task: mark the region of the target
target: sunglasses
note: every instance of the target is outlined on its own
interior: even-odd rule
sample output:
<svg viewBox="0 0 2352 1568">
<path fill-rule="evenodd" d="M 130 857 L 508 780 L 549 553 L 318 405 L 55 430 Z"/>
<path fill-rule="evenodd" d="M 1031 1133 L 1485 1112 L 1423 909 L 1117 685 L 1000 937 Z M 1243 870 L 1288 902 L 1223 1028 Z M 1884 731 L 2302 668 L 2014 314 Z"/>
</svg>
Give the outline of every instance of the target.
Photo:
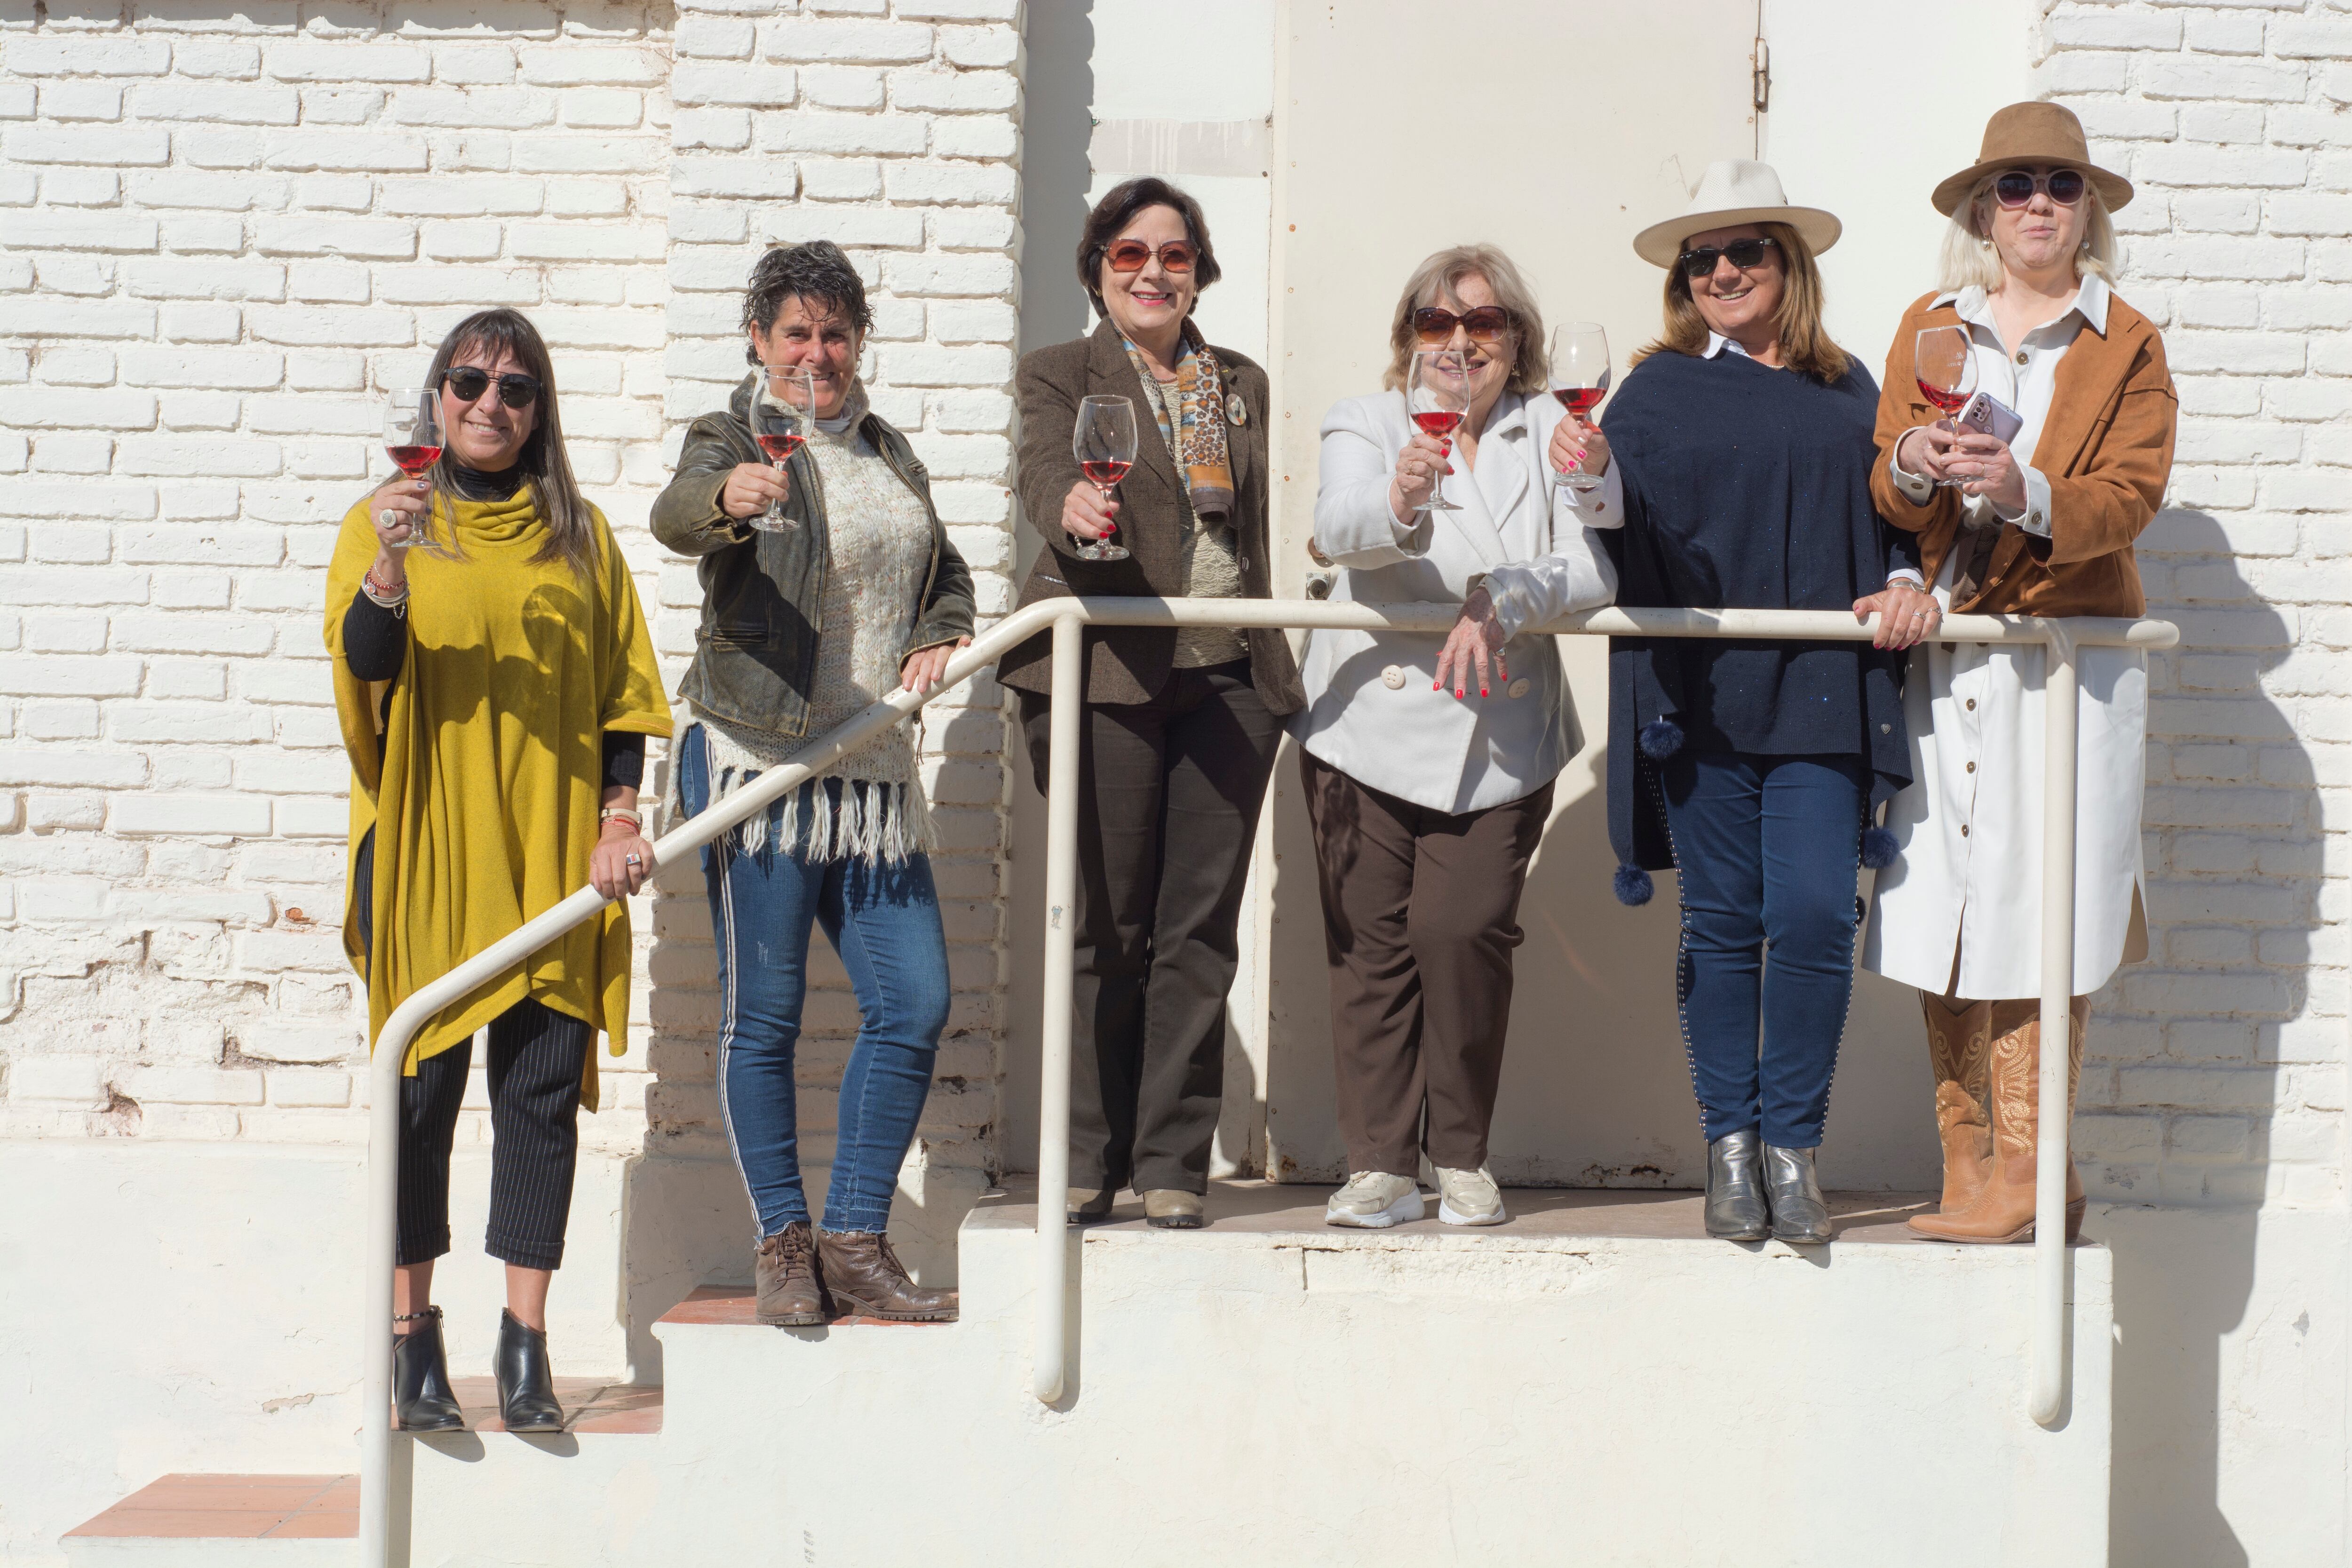
<svg viewBox="0 0 2352 1568">
<path fill-rule="evenodd" d="M 1695 279 L 1714 273 L 1719 259 L 1727 258 L 1737 269 L 1748 270 L 1761 265 L 1768 248 L 1777 248 L 1777 242 L 1769 237 L 1746 237 L 1731 241 L 1720 247 L 1709 246 L 1683 252 L 1677 259 L 1687 278 Z"/>
<path fill-rule="evenodd" d="M 1512 317 L 1500 306 L 1477 307 L 1459 316 L 1443 308 L 1430 307 L 1414 310 L 1410 321 L 1417 339 L 1429 344 L 1449 341 L 1458 325 L 1474 343 L 1491 344 L 1505 336 L 1510 330 Z"/>
<path fill-rule="evenodd" d="M 461 402 L 473 403 L 482 398 L 495 379 L 502 405 L 511 409 L 528 408 L 535 403 L 541 392 L 541 383 L 534 377 L 520 373 L 508 373 L 493 376 L 488 373 L 475 367 L 453 367 L 443 372 L 443 378 L 452 394 Z"/>
<path fill-rule="evenodd" d="M 1122 273 L 1139 272 L 1150 261 L 1155 253 L 1152 247 L 1140 240 L 1121 239 L 1108 247 L 1106 256 L 1113 271 Z M 1172 274 L 1187 274 L 1194 269 L 1196 250 L 1189 242 L 1171 241 L 1158 247 L 1157 255 L 1163 270 Z"/>
<path fill-rule="evenodd" d="M 2027 205 L 2038 190 L 2045 192 L 2055 205 L 2070 207 L 2081 200 L 2086 187 L 2086 177 L 2078 170 L 2059 167 L 2042 176 L 2023 168 L 2002 172 L 1996 179 L 1993 192 L 2000 206 L 2013 210 Z"/>
</svg>

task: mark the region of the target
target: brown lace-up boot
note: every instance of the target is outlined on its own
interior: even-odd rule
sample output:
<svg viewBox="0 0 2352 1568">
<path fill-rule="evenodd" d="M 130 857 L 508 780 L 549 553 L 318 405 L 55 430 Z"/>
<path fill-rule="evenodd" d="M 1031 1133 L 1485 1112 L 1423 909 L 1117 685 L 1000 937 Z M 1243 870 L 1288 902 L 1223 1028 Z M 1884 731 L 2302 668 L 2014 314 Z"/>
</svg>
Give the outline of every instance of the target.
<svg viewBox="0 0 2352 1568">
<path fill-rule="evenodd" d="M 760 1241 L 755 1253 L 756 1316 L 762 1324 L 784 1326 L 814 1326 L 825 1322 L 824 1294 L 819 1275 L 812 1226 L 801 1220 Z"/>
<path fill-rule="evenodd" d="M 1942 1149 L 1943 1186 L 1939 1212 L 1951 1215 L 1966 1207 L 1985 1186 L 1992 1156 L 1989 1100 L 1989 1077 L 1993 1004 L 1936 997 L 1920 993 L 1936 1087 L 1934 1110 Z"/>
<path fill-rule="evenodd" d="M 908 1322 L 955 1321 L 959 1314 L 957 1291 L 928 1289 L 916 1285 L 897 1258 L 885 1234 L 871 1232 L 835 1233 L 820 1229 L 817 1234 L 818 1255 L 825 1287 L 840 1314 Z"/>
<path fill-rule="evenodd" d="M 1990 1099 L 1993 1141 L 1992 1166 L 1983 1188 L 1968 1206 L 1951 1213 L 1913 1216 L 1910 1228 L 1935 1240 L 1997 1245 L 2032 1239 L 2036 1230 L 2035 1194 L 2039 1144 L 2038 1100 L 2041 1047 L 2037 1004 L 2027 999 L 1993 1004 L 1990 1060 Z M 2088 1013 L 2088 997 L 2072 998 L 2066 1116 L 2071 1119 L 2081 1067 Z M 2077 1239 L 2086 1203 L 2070 1158 L 2066 1184 L 2066 1240 Z"/>
</svg>

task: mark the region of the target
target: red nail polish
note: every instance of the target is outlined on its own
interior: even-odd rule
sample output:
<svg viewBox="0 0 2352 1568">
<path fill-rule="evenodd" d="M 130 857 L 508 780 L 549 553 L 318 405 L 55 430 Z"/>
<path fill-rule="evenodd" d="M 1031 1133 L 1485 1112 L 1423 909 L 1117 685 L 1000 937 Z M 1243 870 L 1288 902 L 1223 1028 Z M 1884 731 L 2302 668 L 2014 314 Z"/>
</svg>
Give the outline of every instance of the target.
<svg viewBox="0 0 2352 1568">
<path fill-rule="evenodd" d="M 1485 688 L 1480 688 L 1480 693 L 1483 699 L 1488 695 L 1488 690 Z"/>
</svg>

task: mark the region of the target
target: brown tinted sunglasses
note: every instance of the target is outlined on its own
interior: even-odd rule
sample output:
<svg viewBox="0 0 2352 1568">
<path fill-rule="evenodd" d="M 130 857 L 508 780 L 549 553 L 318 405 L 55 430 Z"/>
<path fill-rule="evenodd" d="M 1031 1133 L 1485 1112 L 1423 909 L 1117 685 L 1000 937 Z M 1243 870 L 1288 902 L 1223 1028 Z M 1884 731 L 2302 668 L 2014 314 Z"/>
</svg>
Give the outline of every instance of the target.
<svg viewBox="0 0 2352 1568">
<path fill-rule="evenodd" d="M 1442 308 L 1429 307 L 1416 310 L 1410 320 L 1416 338 L 1426 343 L 1440 343 L 1451 339 L 1458 325 L 1474 342 L 1485 344 L 1497 342 L 1510 331 L 1511 321 L 1508 311 L 1498 306 L 1477 307 L 1460 316 Z"/>
<path fill-rule="evenodd" d="M 1112 270 L 1120 273 L 1139 272 L 1154 256 L 1153 247 L 1139 240 L 1125 239 L 1111 243 L 1105 254 Z M 1187 242 L 1171 241 L 1160 246 L 1156 251 L 1162 268 L 1171 274 L 1184 274 L 1193 271 L 1196 257 L 1194 247 Z"/>
</svg>

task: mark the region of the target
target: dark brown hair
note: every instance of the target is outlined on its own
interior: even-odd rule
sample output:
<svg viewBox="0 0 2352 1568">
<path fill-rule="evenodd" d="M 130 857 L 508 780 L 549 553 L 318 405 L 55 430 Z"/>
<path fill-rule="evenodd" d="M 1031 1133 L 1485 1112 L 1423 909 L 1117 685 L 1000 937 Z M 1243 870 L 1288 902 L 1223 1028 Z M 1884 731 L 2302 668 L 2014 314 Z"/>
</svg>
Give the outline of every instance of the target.
<svg viewBox="0 0 2352 1568">
<path fill-rule="evenodd" d="M 817 305 L 839 313 L 860 336 L 869 330 L 873 317 L 860 276 L 845 252 L 832 241 L 819 240 L 770 249 L 762 254 L 752 268 L 742 303 L 741 322 L 747 339 L 745 350 L 747 363 L 761 364 L 759 351 L 749 340 L 751 331 L 772 330 L 786 300 L 797 297 L 813 311 Z"/>
<path fill-rule="evenodd" d="M 476 312 L 453 327 L 436 350 L 425 383 L 438 395 L 445 374 L 461 353 L 478 353 L 493 361 L 502 350 L 541 384 L 531 432 L 516 460 L 532 488 L 535 505 L 549 532 L 534 562 L 565 561 L 583 578 L 598 570 L 598 544 L 592 511 L 569 466 L 558 415 L 557 388 L 549 351 L 535 327 L 518 310 L 502 308 Z M 457 458 L 447 447 L 433 470 L 432 505 L 422 531 L 429 546 L 455 553 L 455 536 L 446 542 L 431 539 L 436 517 L 450 516 L 461 498 L 448 477 Z"/>
<path fill-rule="evenodd" d="M 1756 226 L 1775 241 L 1783 276 L 1782 296 L 1775 317 L 1782 363 L 1825 384 L 1838 381 L 1849 368 L 1851 357 L 1830 339 L 1822 321 L 1825 290 L 1811 249 L 1793 227 L 1775 221 Z M 1711 332 L 1693 298 L 1688 277 L 1678 260 L 1668 268 L 1664 305 L 1664 325 L 1660 337 L 1636 353 L 1631 363 L 1634 364 L 1654 353 L 1670 351 L 1694 356 L 1704 354 Z"/>
<path fill-rule="evenodd" d="M 1099 290 L 1099 271 L 1110 244 L 1139 214 L 1151 206 L 1163 205 L 1177 211 L 1197 254 L 1193 276 L 1196 294 L 1219 279 L 1222 271 L 1215 259 L 1204 215 L 1198 202 L 1176 186 L 1153 175 L 1125 181 L 1106 194 L 1089 213 L 1081 236 L 1076 257 L 1077 273 L 1098 315 L 1108 315 Z"/>
</svg>

